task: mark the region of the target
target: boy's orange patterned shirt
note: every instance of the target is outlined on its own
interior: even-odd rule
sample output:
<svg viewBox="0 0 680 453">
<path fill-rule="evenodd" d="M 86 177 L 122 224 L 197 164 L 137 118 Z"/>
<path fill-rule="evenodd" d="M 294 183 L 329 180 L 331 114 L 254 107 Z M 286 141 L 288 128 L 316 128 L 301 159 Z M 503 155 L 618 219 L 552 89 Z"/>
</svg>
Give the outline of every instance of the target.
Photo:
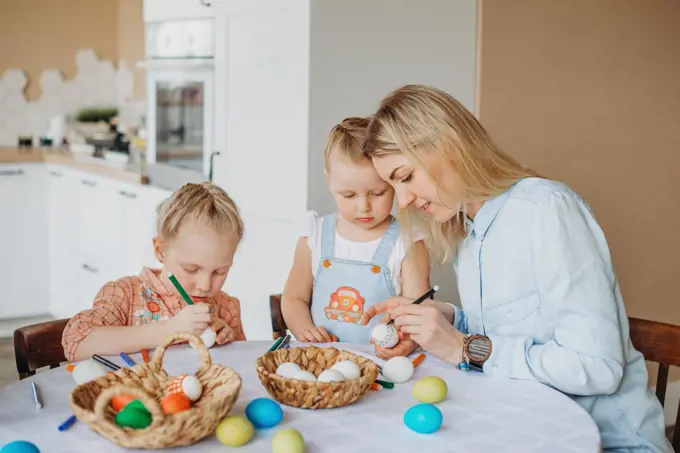
<svg viewBox="0 0 680 453">
<path fill-rule="evenodd" d="M 96 328 L 103 326 L 130 326 L 147 324 L 167 320 L 188 305 L 164 286 L 159 277 L 161 271 L 144 267 L 139 276 L 125 277 L 105 284 L 96 295 L 92 308 L 79 312 L 68 323 L 63 333 L 62 344 L 67 360 L 73 361 L 79 344 Z M 211 315 L 213 323 L 219 318 L 226 322 L 236 334 L 236 340 L 246 340 L 240 317 L 240 301 L 221 291 L 218 296 L 205 302 L 211 305 Z"/>
</svg>

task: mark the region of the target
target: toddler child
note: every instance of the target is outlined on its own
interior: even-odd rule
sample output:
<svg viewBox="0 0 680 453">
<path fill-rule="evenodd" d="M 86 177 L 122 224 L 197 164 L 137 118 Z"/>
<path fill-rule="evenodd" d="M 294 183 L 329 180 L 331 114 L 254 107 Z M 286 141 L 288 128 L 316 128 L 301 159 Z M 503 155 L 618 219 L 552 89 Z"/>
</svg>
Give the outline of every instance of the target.
<svg viewBox="0 0 680 453">
<path fill-rule="evenodd" d="M 155 254 L 163 269 L 143 268 L 139 276 L 125 277 L 106 283 L 95 297 L 93 307 L 76 314 L 68 323 L 63 333 L 62 342 L 66 358 L 70 361 L 84 360 L 95 354 L 116 355 L 122 352 L 135 352 L 145 348 L 155 348 L 167 337 L 177 332 L 191 332 L 199 335 L 209 326 L 217 333 L 216 344 L 222 344 L 235 340 L 246 340 L 240 318 L 240 300 L 225 294 L 221 290 L 233 261 L 234 254 L 243 236 L 243 223 L 236 205 L 223 189 L 209 183 L 184 185 L 158 207 L 157 236 L 152 240 Z M 187 305 L 168 278 L 170 274 L 174 275 L 193 301 L 194 305 Z"/>
<path fill-rule="evenodd" d="M 368 124 L 368 119 L 352 117 L 344 120 L 330 131 L 325 148 L 325 173 L 329 187 L 337 206 L 337 213 L 321 217 L 312 212 L 305 232 L 297 243 L 293 264 L 282 295 L 282 309 L 284 320 L 296 339 L 307 342 L 332 342 L 369 343 L 372 327 L 380 320 L 375 316 L 367 326 L 359 323 L 363 313 L 372 305 L 394 296 L 419 297 L 429 288 L 429 257 L 423 242 L 419 240 L 410 245 L 399 233 L 399 227 L 390 212 L 393 205 L 394 189 L 378 175 L 369 159 L 363 156 L 361 146 Z M 415 342 L 401 342 L 395 350 L 375 349 L 379 356 L 406 355 L 416 348 Z"/>
</svg>

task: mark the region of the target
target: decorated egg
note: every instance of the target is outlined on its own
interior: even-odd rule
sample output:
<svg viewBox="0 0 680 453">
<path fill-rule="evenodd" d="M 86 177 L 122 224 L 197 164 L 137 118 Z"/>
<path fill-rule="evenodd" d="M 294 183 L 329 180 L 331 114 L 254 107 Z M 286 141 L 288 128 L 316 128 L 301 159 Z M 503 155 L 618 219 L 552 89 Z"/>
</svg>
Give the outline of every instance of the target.
<svg viewBox="0 0 680 453">
<path fill-rule="evenodd" d="M 141 408 L 132 403 L 129 404 L 122 410 L 115 415 L 115 422 L 118 426 L 136 429 L 143 429 L 147 427 L 151 424 L 152 420 L 151 413 L 142 406 Z"/>
<path fill-rule="evenodd" d="M 408 357 L 398 356 L 388 360 L 383 367 L 382 374 L 387 380 L 396 383 L 402 383 L 408 381 L 412 376 L 414 372 L 414 366 L 411 360 Z"/>
<path fill-rule="evenodd" d="M 18 441 L 13 441 L 6 444 L 0 449 L 0 453 L 38 453 L 40 452 L 37 446 L 30 442 L 21 440 L 16 440 Z"/>
<path fill-rule="evenodd" d="M 283 412 L 280 405 L 276 402 L 267 398 L 256 398 L 249 403 L 246 407 L 245 414 L 249 421 L 253 424 L 256 429 L 267 428 L 273 427 L 281 421 L 283 417 Z"/>
<path fill-rule="evenodd" d="M 345 380 L 343 374 L 336 370 L 332 369 L 328 369 L 319 374 L 317 381 L 320 382 L 337 382 Z"/>
<path fill-rule="evenodd" d="M 301 370 L 292 378 L 294 379 L 308 381 L 316 381 L 316 378 L 313 373 L 310 372 L 305 370 Z"/>
<path fill-rule="evenodd" d="M 414 386 L 412 391 L 415 398 L 424 403 L 437 403 L 443 401 L 448 392 L 448 388 L 446 382 L 441 378 L 434 376 L 427 376 L 418 380 Z"/>
<path fill-rule="evenodd" d="M 435 406 L 431 404 L 422 403 L 413 406 L 404 413 L 403 420 L 407 427 L 418 433 L 425 434 L 433 433 L 439 429 L 442 423 L 443 418 L 440 410 Z"/>
<path fill-rule="evenodd" d="M 277 367 L 276 374 L 281 376 L 285 378 L 292 378 L 302 370 L 299 365 L 295 363 L 291 362 L 284 362 Z"/>
<path fill-rule="evenodd" d="M 377 345 L 384 348 L 392 348 L 398 343 L 399 339 L 397 328 L 390 324 L 381 323 L 376 325 L 373 329 L 371 334 L 372 338 Z"/>
<path fill-rule="evenodd" d="M 246 417 L 240 416 L 228 416 L 219 423 L 215 432 L 217 438 L 222 444 L 235 447 L 243 445 L 250 441 L 254 433 L 254 429 L 253 425 Z"/>
<path fill-rule="evenodd" d="M 207 348 L 211 348 L 214 344 L 215 343 L 217 334 L 212 328 L 208 327 L 204 331 L 200 336 L 201 339 Z"/>
<path fill-rule="evenodd" d="M 361 374 L 361 370 L 357 363 L 351 360 L 344 360 L 336 363 L 331 369 L 338 371 L 343 375 L 346 380 L 354 380 L 359 378 Z"/>
<path fill-rule="evenodd" d="M 277 431 L 272 438 L 271 445 L 271 453 L 303 453 L 305 449 L 304 438 L 298 430 L 290 428 L 285 428 Z"/>
<path fill-rule="evenodd" d="M 162 400 L 160 404 L 161 408 L 165 414 L 175 414 L 191 408 L 191 403 L 187 396 L 182 393 L 174 393 L 166 395 Z"/>
<path fill-rule="evenodd" d="M 183 393 L 190 401 L 196 401 L 201 396 L 202 390 L 202 386 L 199 380 L 194 376 L 185 374 L 177 377 L 171 381 L 168 392 L 169 394 L 178 393 Z"/>
<path fill-rule="evenodd" d="M 130 395 L 122 394 L 124 395 L 117 395 L 112 398 L 111 403 L 113 410 L 117 412 L 121 410 L 129 403 L 136 399 Z"/>
<path fill-rule="evenodd" d="M 75 381 L 79 384 L 85 383 L 106 375 L 108 371 L 104 366 L 93 360 L 86 360 L 77 364 L 73 369 L 72 374 Z"/>
</svg>

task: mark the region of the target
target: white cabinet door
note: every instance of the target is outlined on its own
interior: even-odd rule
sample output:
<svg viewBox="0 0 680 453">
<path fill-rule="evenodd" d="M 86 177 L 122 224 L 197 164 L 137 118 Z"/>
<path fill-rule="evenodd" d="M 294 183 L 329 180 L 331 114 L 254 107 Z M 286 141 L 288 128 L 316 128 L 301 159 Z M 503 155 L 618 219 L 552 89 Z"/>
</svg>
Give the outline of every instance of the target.
<svg viewBox="0 0 680 453">
<path fill-rule="evenodd" d="M 2 164 L 0 170 L 0 286 L 2 290 L 2 299 L 0 303 L 0 318 L 9 318 L 47 314 L 49 301 L 49 280 L 47 254 L 46 208 L 45 167 L 41 164 L 22 164 L 18 165 Z"/>
</svg>

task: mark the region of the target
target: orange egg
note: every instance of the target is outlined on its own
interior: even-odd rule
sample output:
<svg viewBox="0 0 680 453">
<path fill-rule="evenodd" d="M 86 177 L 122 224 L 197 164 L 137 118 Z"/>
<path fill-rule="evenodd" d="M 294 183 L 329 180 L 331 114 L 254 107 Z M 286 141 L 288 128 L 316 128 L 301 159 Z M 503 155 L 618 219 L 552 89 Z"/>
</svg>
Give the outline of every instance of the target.
<svg viewBox="0 0 680 453">
<path fill-rule="evenodd" d="M 168 395 L 164 397 L 160 404 L 162 409 L 165 414 L 174 414 L 191 408 L 191 403 L 189 399 L 182 393 L 173 393 Z"/>
<path fill-rule="evenodd" d="M 118 395 L 113 397 L 111 403 L 112 408 L 117 412 L 121 410 L 129 403 L 136 398 L 130 395 L 122 394 L 124 395 Z"/>
</svg>

